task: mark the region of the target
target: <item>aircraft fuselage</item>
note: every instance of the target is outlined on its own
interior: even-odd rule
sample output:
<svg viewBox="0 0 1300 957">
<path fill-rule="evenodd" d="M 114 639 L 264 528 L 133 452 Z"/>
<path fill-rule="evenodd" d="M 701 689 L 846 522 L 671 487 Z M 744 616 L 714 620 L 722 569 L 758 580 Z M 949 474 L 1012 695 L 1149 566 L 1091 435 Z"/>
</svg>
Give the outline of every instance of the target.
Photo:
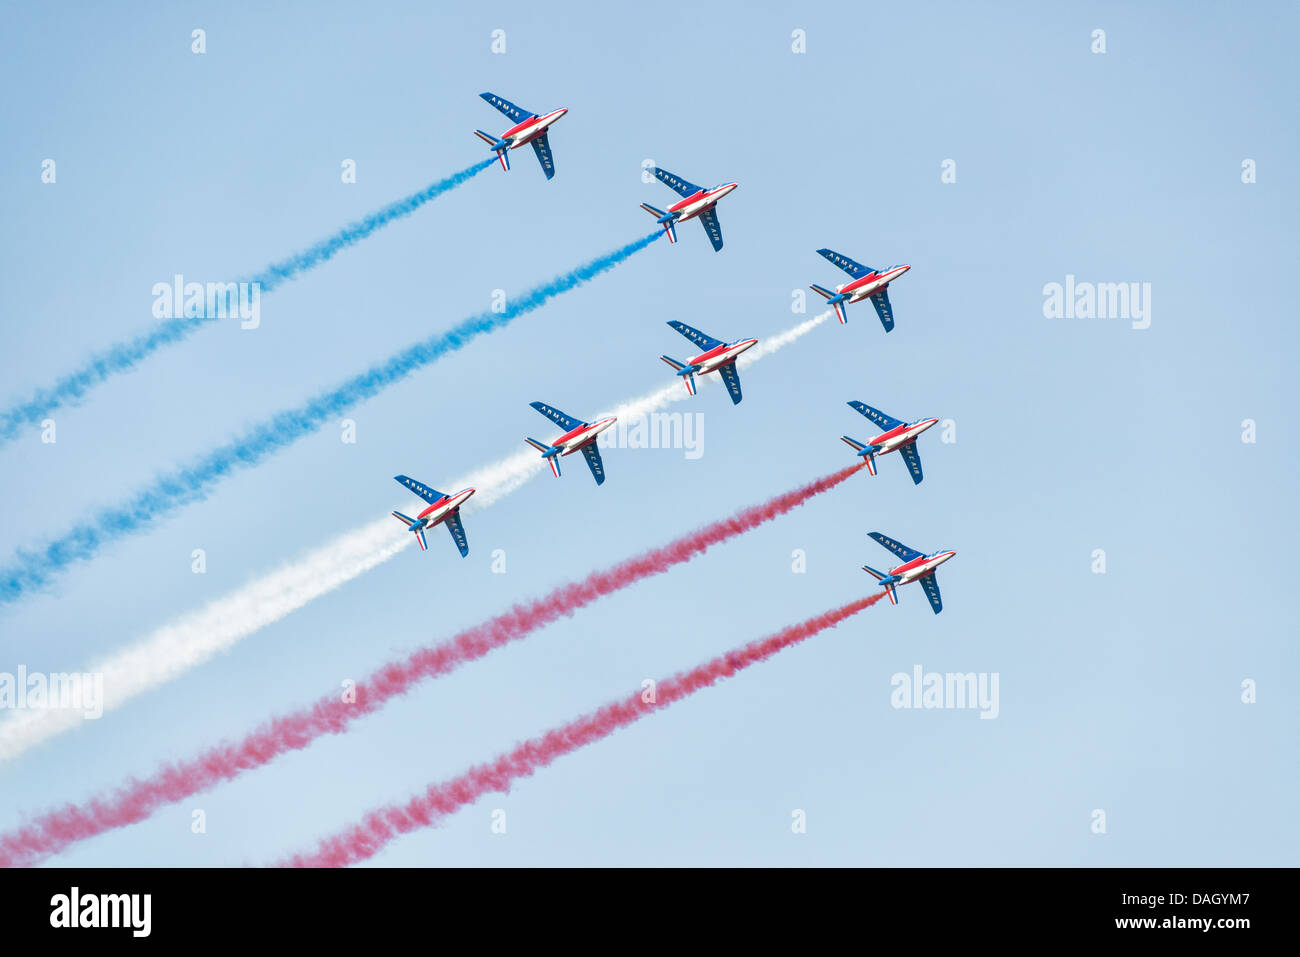
<svg viewBox="0 0 1300 957">
<path fill-rule="evenodd" d="M 696 217 L 715 205 L 722 198 L 737 188 L 738 183 L 731 183 L 705 190 L 701 190 L 668 207 L 668 212 L 676 215 L 677 222 L 684 222 Z"/>
<path fill-rule="evenodd" d="M 922 433 L 935 425 L 939 421 L 936 417 L 919 421 L 915 423 L 900 425 L 881 434 L 870 440 L 868 445 L 880 447 L 875 454 L 882 455 L 896 450 L 915 440 Z"/>
<path fill-rule="evenodd" d="M 889 574 L 898 578 L 898 584 L 904 584 L 914 581 L 927 575 L 936 570 L 938 566 L 955 556 L 955 551 L 949 550 L 923 555 L 897 566 L 890 570 Z"/>
<path fill-rule="evenodd" d="M 596 440 L 599 434 L 609 428 L 617 421 L 617 417 L 609 417 L 595 422 L 582 425 L 566 433 L 553 441 L 550 445 L 563 449 L 561 455 L 566 456 L 580 450 L 585 446 Z"/>
<path fill-rule="evenodd" d="M 836 292 L 848 296 L 847 302 L 854 303 L 869 297 L 884 288 L 911 268 L 910 265 L 899 265 L 880 272 L 874 272 L 836 287 Z"/>
<path fill-rule="evenodd" d="M 426 527 L 431 527 L 441 522 L 456 510 L 470 497 L 475 493 L 476 489 L 471 487 L 452 494 L 446 495 L 438 501 L 430 505 L 416 516 L 418 520 L 423 520 Z"/>
<path fill-rule="evenodd" d="M 567 108 L 562 108 L 543 115 L 530 117 L 503 133 L 501 139 L 509 141 L 513 150 L 529 143 L 547 131 L 547 129 L 567 113 Z"/>
<path fill-rule="evenodd" d="M 757 343 L 757 339 L 751 338 L 720 345 L 689 360 L 688 365 L 697 367 L 696 375 L 703 375 L 714 371 L 727 364 L 736 360 L 739 356 Z"/>
</svg>

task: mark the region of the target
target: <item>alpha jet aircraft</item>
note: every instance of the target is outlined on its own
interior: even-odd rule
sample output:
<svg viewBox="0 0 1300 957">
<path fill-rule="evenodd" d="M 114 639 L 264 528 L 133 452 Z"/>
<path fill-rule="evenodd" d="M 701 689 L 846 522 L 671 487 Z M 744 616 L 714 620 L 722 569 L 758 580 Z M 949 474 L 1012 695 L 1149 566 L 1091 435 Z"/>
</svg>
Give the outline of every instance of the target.
<svg viewBox="0 0 1300 957">
<path fill-rule="evenodd" d="M 468 554 L 467 540 L 461 521 L 459 512 L 461 505 L 477 491 L 471 487 L 449 495 L 438 491 L 404 475 L 396 475 L 394 479 L 431 504 L 414 518 L 397 511 L 392 512 L 393 516 L 407 525 L 409 531 L 413 532 L 422 550 L 427 550 L 426 529 L 444 523 L 463 558 Z"/>
<path fill-rule="evenodd" d="M 540 452 L 556 477 L 560 477 L 559 457 L 582 451 L 598 486 L 604 483 L 605 473 L 596 440 L 598 435 L 616 422 L 616 417 L 609 417 L 593 423 L 582 422 L 542 402 L 536 401 L 529 404 L 540 413 L 549 418 L 567 431 L 548 445 L 530 437 L 524 440 Z"/>
<path fill-rule="evenodd" d="M 850 401 L 846 403 L 885 431 L 864 444 L 846 435 L 840 438 L 857 451 L 857 455 L 864 458 L 869 472 L 873 476 L 877 475 L 875 460 L 876 456 L 898 451 L 904 460 L 915 484 L 920 484 L 923 478 L 922 468 L 915 442 L 919 435 L 936 424 L 940 420 L 933 418 L 908 423 L 892 418 L 860 401 Z"/>
<path fill-rule="evenodd" d="M 742 400 L 740 381 L 735 363 L 739 356 L 757 343 L 757 339 L 742 339 L 729 342 L 724 342 L 708 336 L 696 329 L 678 321 L 670 321 L 666 323 L 705 351 L 684 363 L 662 354 L 661 359 L 675 370 L 677 375 L 683 378 L 689 394 L 694 396 L 696 392 L 695 376 L 717 371 L 725 384 L 735 405 Z"/>
<path fill-rule="evenodd" d="M 677 243 L 676 224 L 695 218 L 700 220 L 716 252 L 724 246 L 716 211 L 716 203 L 737 188 L 737 183 L 724 184 L 707 189 L 699 187 L 665 170 L 654 167 L 653 172 L 656 177 L 682 196 L 682 200 L 670 206 L 664 211 L 645 203 L 640 204 L 642 208 L 654 216 L 667 232 L 670 243 Z"/>
<path fill-rule="evenodd" d="M 863 265 L 828 248 L 821 248 L 818 253 L 853 277 L 850 282 L 837 286 L 834 292 L 813 283 L 810 288 L 825 298 L 834 310 L 841 324 L 847 324 L 846 305 L 870 297 L 886 332 L 892 331 L 894 324 L 891 305 L 888 296 L 888 285 L 910 269 L 911 265 L 895 265 L 879 270 Z"/>
<path fill-rule="evenodd" d="M 480 97 L 517 123 L 499 137 L 495 137 L 481 130 L 476 130 L 474 134 L 488 144 L 490 149 L 497 154 L 497 158 L 504 170 L 510 170 L 508 151 L 531 143 L 547 179 L 553 178 L 555 170 L 548 138 L 549 127 L 566 114 L 568 109 L 562 108 L 543 115 L 534 114 L 490 92 L 480 93 Z"/>
<path fill-rule="evenodd" d="M 948 550 L 925 554 L 910 548 L 878 532 L 869 532 L 870 537 L 904 561 L 885 574 L 866 565 L 861 566 L 885 588 L 891 604 L 898 605 L 896 586 L 919 580 L 935 614 L 942 612 L 942 602 L 935 572 L 938 566 L 955 556 L 955 551 Z"/>
</svg>

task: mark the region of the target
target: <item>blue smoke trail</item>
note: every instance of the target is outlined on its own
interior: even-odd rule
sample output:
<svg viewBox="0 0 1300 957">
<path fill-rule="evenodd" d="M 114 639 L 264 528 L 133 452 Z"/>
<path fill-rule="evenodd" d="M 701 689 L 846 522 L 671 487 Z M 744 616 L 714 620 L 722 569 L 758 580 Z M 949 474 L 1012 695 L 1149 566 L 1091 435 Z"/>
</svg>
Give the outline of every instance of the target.
<svg viewBox="0 0 1300 957">
<path fill-rule="evenodd" d="M 212 316 L 183 316 L 92 356 L 80 369 L 61 378 L 51 387 L 39 389 L 27 400 L 0 413 L 0 445 L 19 436 L 23 428 L 39 423 L 53 411 L 81 399 L 90 389 L 114 375 L 131 370 L 142 360 L 158 350 L 181 341 L 216 318 Z M 263 294 L 334 257 L 337 253 L 367 237 L 390 222 L 408 215 L 439 196 L 461 185 L 496 162 L 493 156 L 434 183 L 422 190 L 392 203 L 345 227 L 336 234 L 285 260 L 270 266 L 257 275 L 239 281 L 260 283 Z"/>
<path fill-rule="evenodd" d="M 417 370 L 536 309 L 558 295 L 574 289 L 609 270 L 664 235 L 660 229 L 651 234 L 594 259 L 512 300 L 502 313 L 487 311 L 463 320 L 455 326 L 407 348 L 297 408 L 280 413 L 199 459 L 196 463 L 163 475 L 122 505 L 105 509 L 74 524 L 71 531 L 34 550 L 18 550 L 14 561 L 0 572 L 0 605 L 8 604 L 48 585 L 56 575 L 75 562 L 91 559 L 106 545 L 149 527 L 158 519 L 207 496 L 213 485 L 241 469 L 254 467 L 269 456 L 313 432 L 353 406 L 372 397 Z"/>
</svg>

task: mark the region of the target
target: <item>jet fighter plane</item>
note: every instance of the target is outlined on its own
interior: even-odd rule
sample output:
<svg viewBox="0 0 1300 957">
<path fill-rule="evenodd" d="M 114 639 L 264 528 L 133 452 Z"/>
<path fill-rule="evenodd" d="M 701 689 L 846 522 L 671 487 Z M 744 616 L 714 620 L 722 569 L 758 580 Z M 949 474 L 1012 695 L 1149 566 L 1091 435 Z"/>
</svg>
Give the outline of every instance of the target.
<svg viewBox="0 0 1300 957">
<path fill-rule="evenodd" d="M 616 422 L 616 417 L 609 417 L 593 423 L 582 422 L 542 402 L 536 401 L 529 404 L 540 413 L 555 422 L 567 431 L 548 445 L 530 437 L 524 440 L 540 452 L 556 477 L 560 476 L 559 458 L 577 451 L 582 451 L 598 486 L 604 483 L 605 474 L 596 439 L 598 435 Z"/>
<path fill-rule="evenodd" d="M 738 187 L 738 183 L 728 183 L 706 189 L 697 186 L 665 170 L 654 167 L 653 172 L 656 177 L 682 196 L 682 200 L 672 205 L 665 211 L 644 203 L 640 204 L 642 208 L 654 216 L 667 232 L 670 243 L 677 242 L 676 224 L 698 217 L 703 226 L 716 252 L 722 249 L 723 243 L 715 204 Z"/>
<path fill-rule="evenodd" d="M 404 475 L 396 475 L 394 479 L 431 504 L 414 518 L 397 511 L 390 513 L 397 519 L 407 525 L 409 531 L 413 532 L 422 550 L 427 550 L 426 530 L 442 523 L 447 528 L 463 558 L 468 554 L 467 540 L 461 521 L 459 512 L 461 505 L 477 491 L 471 487 L 449 495 L 438 491 Z"/>
<path fill-rule="evenodd" d="M 876 456 L 898 451 L 904 460 L 915 484 L 920 484 L 923 478 L 921 463 L 915 443 L 918 436 L 938 422 L 937 418 L 925 419 L 910 423 L 895 419 L 859 401 L 850 401 L 846 403 L 885 431 L 864 444 L 846 435 L 841 437 L 842 441 L 854 448 L 859 456 L 864 458 L 869 472 L 872 476 L 876 476 Z"/>
<path fill-rule="evenodd" d="M 895 265 L 879 270 L 863 265 L 828 248 L 821 248 L 818 253 L 853 277 L 850 282 L 837 286 L 834 292 L 813 283 L 810 288 L 829 301 L 841 324 L 847 324 L 846 305 L 870 297 L 886 332 L 892 331 L 894 324 L 891 305 L 888 296 L 888 285 L 910 269 L 911 265 Z"/>
<path fill-rule="evenodd" d="M 910 548 L 878 532 L 869 532 L 870 537 L 904 561 L 886 573 L 878 571 L 864 564 L 862 568 L 871 575 L 885 588 L 891 604 L 898 605 L 896 586 L 919 580 L 935 614 L 942 612 L 942 602 L 935 572 L 938 566 L 955 556 L 955 551 L 942 551 L 926 554 Z"/>
<path fill-rule="evenodd" d="M 490 92 L 484 92 L 479 96 L 516 123 L 499 137 L 495 137 L 481 130 L 476 130 L 474 134 L 488 144 L 504 170 L 509 170 L 509 151 L 531 143 L 547 179 L 553 178 L 555 170 L 548 138 L 549 128 L 568 112 L 565 107 L 543 115 L 534 114 Z"/>
<path fill-rule="evenodd" d="M 691 396 L 696 394 L 695 376 L 717 371 L 727 387 L 734 404 L 738 404 L 742 398 L 740 382 L 735 363 L 739 356 L 757 343 L 757 339 L 743 339 L 727 342 L 715 339 L 686 324 L 676 321 L 666 323 L 705 351 L 684 363 L 662 354 L 661 359 L 673 368 L 678 376 L 682 377 Z"/>
</svg>

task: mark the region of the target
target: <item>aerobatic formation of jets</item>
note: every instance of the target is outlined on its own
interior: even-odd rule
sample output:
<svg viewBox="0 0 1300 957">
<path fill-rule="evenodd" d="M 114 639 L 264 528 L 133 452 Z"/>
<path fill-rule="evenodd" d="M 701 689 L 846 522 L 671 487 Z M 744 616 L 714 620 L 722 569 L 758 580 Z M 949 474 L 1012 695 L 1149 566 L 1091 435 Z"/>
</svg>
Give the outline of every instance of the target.
<svg viewBox="0 0 1300 957">
<path fill-rule="evenodd" d="M 833 290 L 812 283 L 811 288 L 825 299 L 842 325 L 847 323 L 847 305 L 869 299 L 887 334 L 895 325 L 888 287 L 912 268 L 906 264 L 878 268 L 869 267 L 826 247 L 815 251 L 851 277 Z M 753 338 L 722 341 L 678 320 L 667 324 L 702 351 L 685 361 L 659 356 L 682 380 L 690 396 L 696 395 L 696 377 L 716 372 L 736 405 L 743 399 L 736 360 L 759 341 Z M 864 442 L 846 435 L 840 437 L 861 458 L 870 475 L 877 476 L 877 457 L 898 451 L 915 485 L 924 479 L 916 440 L 940 420 L 931 417 L 907 423 L 855 399 L 847 404 L 883 431 Z M 677 243 L 677 224 L 698 218 L 716 252 L 724 247 L 716 204 L 739 186 L 732 182 L 704 189 L 662 168 L 652 167 L 654 176 L 682 197 L 665 210 L 646 203 L 640 204 L 663 228 L 670 243 Z M 509 171 L 509 151 L 531 144 L 548 181 L 555 176 L 555 167 L 548 136 L 550 128 L 568 112 L 564 107 L 545 114 L 532 113 L 491 92 L 479 96 L 515 123 L 498 137 L 477 129 L 475 133 Z M 536 400 L 530 406 L 566 431 L 548 443 L 529 437 L 524 441 L 538 452 L 557 478 L 561 475 L 559 458 L 581 451 L 598 487 L 606 478 L 597 437 L 616 423 L 614 416 L 587 423 Z M 943 609 L 935 570 L 957 554 L 949 549 L 924 554 L 874 530 L 868 535 L 901 561 L 885 573 L 863 564 L 862 568 L 877 580 L 892 604 L 898 604 L 897 586 L 919 580 L 935 615 Z M 441 523 L 447 528 L 462 556 L 468 556 L 468 544 L 460 516 L 460 508 L 476 491 L 472 487 L 447 495 L 401 474 L 394 478 L 429 504 L 414 518 L 396 510 L 391 513 L 414 533 L 421 549 L 427 549 L 425 530 Z"/>
</svg>

